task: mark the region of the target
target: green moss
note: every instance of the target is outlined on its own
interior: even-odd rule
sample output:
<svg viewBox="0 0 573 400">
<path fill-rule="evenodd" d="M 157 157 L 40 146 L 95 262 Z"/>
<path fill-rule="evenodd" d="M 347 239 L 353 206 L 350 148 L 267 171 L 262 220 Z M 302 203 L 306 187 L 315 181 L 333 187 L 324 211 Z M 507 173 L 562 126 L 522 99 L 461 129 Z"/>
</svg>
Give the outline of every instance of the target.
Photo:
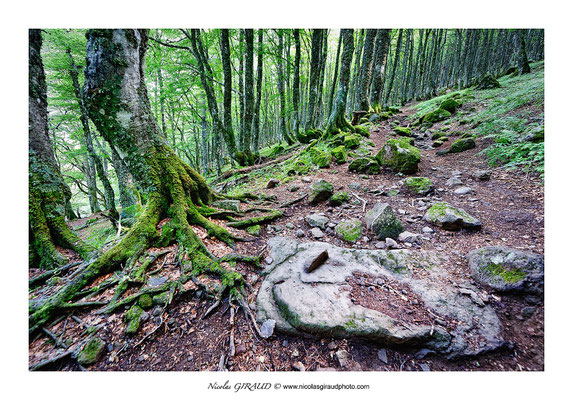
<svg viewBox="0 0 573 400">
<path fill-rule="evenodd" d="M 433 190 L 433 182 L 429 178 L 421 177 L 409 177 L 404 180 L 404 186 L 411 192 L 421 195 L 425 195 L 429 193 Z"/>
<path fill-rule="evenodd" d="M 127 324 L 126 333 L 129 334 L 135 334 L 139 328 L 140 325 L 141 315 L 143 313 L 143 309 L 137 305 L 134 304 L 127 312 L 125 316 L 125 320 Z"/>
<path fill-rule="evenodd" d="M 361 141 L 361 137 L 355 134 L 351 134 L 349 135 L 344 136 L 344 145 L 347 149 L 351 149 L 359 147 Z"/>
<path fill-rule="evenodd" d="M 420 160 L 420 151 L 416 148 L 398 139 L 389 139 L 380 151 L 376 154 L 376 158 L 380 165 L 392 168 L 394 171 L 409 174 L 415 173 L 418 169 L 418 164 Z"/>
<path fill-rule="evenodd" d="M 169 292 L 165 291 L 153 296 L 152 301 L 153 304 L 163 306 L 167 305 L 169 300 Z"/>
<path fill-rule="evenodd" d="M 460 139 L 453 142 L 450 147 L 449 152 L 452 153 L 461 152 L 470 149 L 475 148 L 476 144 L 475 145 L 475 140 L 472 138 L 466 138 L 464 139 Z"/>
<path fill-rule="evenodd" d="M 426 125 L 430 125 L 436 122 L 442 121 L 446 119 L 451 117 L 451 113 L 450 112 L 439 108 L 426 114 L 421 117 L 420 121 L 421 123 Z"/>
<path fill-rule="evenodd" d="M 506 283 L 513 284 L 518 282 L 522 280 L 526 277 L 526 273 L 519 268 L 505 269 L 502 265 L 490 263 L 485 268 L 486 272 L 493 276 L 498 276 L 502 278 Z"/>
<path fill-rule="evenodd" d="M 77 360 L 80 365 L 85 366 L 93 364 L 98 361 L 101 356 L 105 350 L 105 342 L 98 337 L 94 337 L 89 340 L 79 354 Z"/>
<path fill-rule="evenodd" d="M 369 137 L 370 135 L 370 133 L 368 127 L 363 126 L 359 125 L 353 126 L 355 133 L 357 133 L 361 136 L 365 137 Z"/>
<path fill-rule="evenodd" d="M 352 220 L 340 222 L 335 228 L 336 233 L 339 238 L 347 242 L 355 243 L 362 235 L 362 222 L 357 219 Z"/>
<path fill-rule="evenodd" d="M 261 233 L 261 226 L 259 225 L 252 225 L 254 226 L 247 227 L 246 232 L 254 236 L 259 237 Z"/>
<path fill-rule="evenodd" d="M 447 111 L 451 113 L 455 112 L 456 108 L 460 106 L 461 105 L 457 101 L 450 97 L 446 99 L 440 104 L 439 108 Z"/>
<path fill-rule="evenodd" d="M 348 170 L 352 172 L 356 172 L 370 174 L 379 174 L 380 167 L 376 159 L 371 157 L 360 157 L 362 158 L 357 158 L 352 161 L 348 166 Z"/>
<path fill-rule="evenodd" d="M 152 305 L 152 299 L 151 295 L 146 293 L 146 294 L 139 296 L 138 303 L 141 308 L 146 309 L 150 308 Z"/>
<path fill-rule="evenodd" d="M 399 136 L 411 136 L 411 128 L 399 126 L 395 126 L 394 130 Z"/>
<path fill-rule="evenodd" d="M 331 150 L 331 153 L 337 163 L 340 164 L 347 162 L 347 154 L 346 149 L 343 145 L 335 148 Z"/>
<path fill-rule="evenodd" d="M 338 206 L 348 201 L 350 197 L 348 192 L 344 191 L 339 191 L 341 192 L 334 193 L 331 197 L 329 201 L 329 204 L 333 206 Z"/>
<path fill-rule="evenodd" d="M 332 161 L 332 157 L 331 153 L 315 148 L 313 148 L 312 151 L 312 163 L 316 165 L 321 168 L 325 168 L 329 167 Z"/>
<path fill-rule="evenodd" d="M 318 139 L 325 133 L 320 129 L 308 129 L 310 130 L 298 132 L 296 136 L 299 141 L 304 144 L 308 144 L 313 140 Z"/>
</svg>

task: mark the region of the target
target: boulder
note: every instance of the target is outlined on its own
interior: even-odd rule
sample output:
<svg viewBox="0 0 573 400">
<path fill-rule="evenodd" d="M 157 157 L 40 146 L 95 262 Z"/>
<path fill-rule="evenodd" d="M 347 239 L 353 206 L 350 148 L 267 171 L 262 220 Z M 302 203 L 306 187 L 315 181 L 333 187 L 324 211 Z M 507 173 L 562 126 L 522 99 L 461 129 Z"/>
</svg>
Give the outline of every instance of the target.
<svg viewBox="0 0 573 400">
<path fill-rule="evenodd" d="M 339 206 L 344 203 L 348 201 L 350 197 L 347 191 L 341 191 L 340 192 L 334 193 L 329 200 L 329 204 L 333 206 Z"/>
<path fill-rule="evenodd" d="M 311 192 L 309 198 L 309 203 L 316 203 L 327 200 L 332 196 L 334 189 L 333 185 L 322 179 L 311 185 Z"/>
<path fill-rule="evenodd" d="M 274 237 L 267 242 L 273 262 L 264 269 L 266 276 L 259 289 L 256 301 L 256 318 L 261 324 L 270 319 L 276 321 L 275 332 L 306 337 L 325 337 L 362 339 L 374 342 L 379 345 L 402 345 L 429 349 L 448 358 L 476 355 L 497 349 L 503 345 L 502 326 L 493 309 L 487 305 L 478 305 L 449 284 L 451 278 L 446 269 L 439 266 L 446 261 L 436 252 L 397 250 L 363 250 L 344 248 L 321 242 L 302 243 L 288 237 Z M 355 274 L 360 274 L 360 279 L 375 282 L 379 279 L 391 286 L 405 289 L 408 295 L 397 296 L 392 302 L 395 306 L 411 308 L 412 295 L 419 302 L 418 317 L 405 319 L 383 303 L 363 305 L 352 301 L 349 282 L 356 279 Z M 327 251 L 329 260 L 310 273 L 305 272 L 304 268 L 320 251 Z M 435 323 L 436 317 L 443 321 L 456 320 L 457 324 L 445 327 Z M 376 296 L 387 297 L 386 292 L 375 285 L 371 285 Z M 476 292 L 480 291 L 468 284 L 467 289 Z"/>
<path fill-rule="evenodd" d="M 347 154 L 346 149 L 343 145 L 335 148 L 331 150 L 331 153 L 335 160 L 337 164 L 342 164 L 346 162 L 347 162 Z"/>
<path fill-rule="evenodd" d="M 439 108 L 435 110 L 430 112 L 429 112 L 421 117 L 420 122 L 425 125 L 431 125 L 437 122 L 445 120 L 451 117 L 451 113 L 449 111 Z"/>
<path fill-rule="evenodd" d="M 465 151 L 476 147 L 475 140 L 472 138 L 464 138 L 454 141 L 451 145 L 449 151 L 451 153 L 453 153 Z"/>
<path fill-rule="evenodd" d="M 430 207 L 426 212 L 423 218 L 426 221 L 434 225 L 446 230 L 454 231 L 462 229 L 481 229 L 481 222 L 463 210 L 456 208 L 445 202 L 437 202 Z"/>
<path fill-rule="evenodd" d="M 239 212 L 240 210 L 240 201 L 238 200 L 217 200 L 219 201 L 214 201 L 211 205 L 212 207 L 231 211 Z"/>
<path fill-rule="evenodd" d="M 488 74 L 482 78 L 478 83 L 476 87 L 476 89 L 482 90 L 487 89 L 499 88 L 502 86 L 501 85 L 498 80 L 494 78 L 491 74 Z"/>
<path fill-rule="evenodd" d="M 315 148 L 314 147 L 311 151 L 312 156 L 311 157 L 311 162 L 315 165 L 316 165 L 320 168 L 325 168 L 329 167 L 332 161 L 332 156 L 330 152 L 325 151 Z"/>
<path fill-rule="evenodd" d="M 348 149 L 353 149 L 359 147 L 361 141 L 361 137 L 359 135 L 355 134 L 348 134 L 350 135 L 345 135 L 344 138 L 343 145 Z"/>
<path fill-rule="evenodd" d="M 411 174 L 417 172 L 420 159 L 420 151 L 416 148 L 407 143 L 402 140 L 396 139 L 389 139 L 384 145 L 380 151 L 376 154 L 376 158 L 380 165 L 389 167 L 396 172 L 401 172 L 407 174 Z"/>
<path fill-rule="evenodd" d="M 311 214 L 306 216 L 305 218 L 308 224 L 313 227 L 317 227 L 323 230 L 325 229 L 329 221 L 328 216 L 327 218 L 324 214 L 320 213 L 321 214 Z"/>
<path fill-rule="evenodd" d="M 96 336 L 89 340 L 84 347 L 79 353 L 77 359 L 78 363 L 83 366 L 87 366 L 96 363 L 105 351 L 106 346 L 104 341 L 100 338 Z"/>
<path fill-rule="evenodd" d="M 310 129 L 306 131 L 302 131 L 298 132 L 296 136 L 299 142 L 306 144 L 310 143 L 310 141 L 317 139 L 318 139 L 322 136 L 323 132 L 322 130 L 318 129 Z"/>
<path fill-rule="evenodd" d="M 451 113 L 454 113 L 457 107 L 461 106 L 460 105 L 457 101 L 452 98 L 448 98 L 444 100 L 440 104 L 439 108 L 447 111 Z"/>
<path fill-rule="evenodd" d="M 433 182 L 429 178 L 421 177 L 409 177 L 404 180 L 404 187 L 411 193 L 424 196 L 430 194 L 434 189 Z"/>
<path fill-rule="evenodd" d="M 351 219 L 353 220 L 343 221 L 336 225 L 335 230 L 337 237 L 347 242 L 353 243 L 359 240 L 362 234 L 362 222 L 357 219 Z"/>
<path fill-rule="evenodd" d="M 399 126 L 395 126 L 397 127 L 394 127 L 394 131 L 397 135 L 402 136 L 411 136 L 412 132 L 411 133 L 411 128 Z"/>
<path fill-rule="evenodd" d="M 370 135 L 369 128 L 365 126 L 359 125 L 357 125 L 353 127 L 355 132 L 361 136 L 365 137 L 369 137 Z"/>
<path fill-rule="evenodd" d="M 380 173 L 380 166 L 375 158 L 371 157 L 361 157 L 353 160 L 348 166 L 348 170 L 352 172 L 363 173 L 372 175 Z"/>
<path fill-rule="evenodd" d="M 273 188 L 279 185 L 280 181 L 277 179 L 273 178 L 268 181 L 266 187 L 268 189 Z"/>
<path fill-rule="evenodd" d="M 387 203 L 383 203 L 377 202 L 373 208 L 366 213 L 365 220 L 366 227 L 374 232 L 379 240 L 387 238 L 397 238 L 400 233 L 404 230 L 400 220 L 395 216 L 391 206 Z"/>
<path fill-rule="evenodd" d="M 503 292 L 515 292 L 534 293 L 539 294 L 543 292 L 544 284 L 544 259 L 542 255 L 532 253 L 514 249 L 503 246 L 488 246 L 473 250 L 467 256 L 469 268 L 473 278 L 477 281 L 484 285 Z"/>
<path fill-rule="evenodd" d="M 490 180 L 491 175 L 492 171 L 488 170 L 475 170 L 471 177 L 477 180 L 485 181 Z"/>
</svg>

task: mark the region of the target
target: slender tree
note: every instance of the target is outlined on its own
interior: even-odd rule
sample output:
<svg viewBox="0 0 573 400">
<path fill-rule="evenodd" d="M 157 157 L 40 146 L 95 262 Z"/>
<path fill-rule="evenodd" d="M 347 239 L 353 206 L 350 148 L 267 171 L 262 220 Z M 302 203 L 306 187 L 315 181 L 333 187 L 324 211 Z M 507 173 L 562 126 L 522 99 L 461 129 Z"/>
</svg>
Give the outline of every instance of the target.
<svg viewBox="0 0 573 400">
<path fill-rule="evenodd" d="M 377 33 L 377 29 L 367 29 L 364 44 L 364 50 L 362 56 L 361 68 L 358 81 L 357 94 L 356 109 L 367 111 L 371 110 L 368 94 L 369 85 L 371 80 L 373 56 L 374 56 L 375 40 Z"/>
<path fill-rule="evenodd" d="M 371 97 L 370 102 L 374 110 L 377 112 L 381 112 L 381 101 L 384 84 L 383 78 L 390 42 L 390 29 L 379 29 L 377 33 L 375 48 L 374 66 L 373 71 L 372 82 Z"/>
</svg>

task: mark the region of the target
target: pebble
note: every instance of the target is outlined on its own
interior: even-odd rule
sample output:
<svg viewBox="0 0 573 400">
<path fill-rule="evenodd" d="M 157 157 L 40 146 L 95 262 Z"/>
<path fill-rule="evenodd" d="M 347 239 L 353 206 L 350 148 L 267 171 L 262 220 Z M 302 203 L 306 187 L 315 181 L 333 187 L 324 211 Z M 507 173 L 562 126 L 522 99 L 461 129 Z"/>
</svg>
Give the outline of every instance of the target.
<svg viewBox="0 0 573 400">
<path fill-rule="evenodd" d="M 536 307 L 533 307 L 530 306 L 522 308 L 521 313 L 521 314 L 524 318 L 528 318 L 532 316 L 534 313 L 536 309 Z"/>
<path fill-rule="evenodd" d="M 287 223 L 286 222 L 285 227 L 289 229 L 293 229 L 295 228 L 294 224 L 293 224 L 289 222 L 290 223 Z"/>
<path fill-rule="evenodd" d="M 425 348 L 420 350 L 413 356 L 417 359 L 422 359 L 429 355 L 435 354 L 435 351 L 428 349 Z"/>
<path fill-rule="evenodd" d="M 340 366 L 345 369 L 348 365 L 348 361 L 350 357 L 350 354 L 345 350 L 338 350 L 335 354 Z"/>
<path fill-rule="evenodd" d="M 301 372 L 305 372 L 305 367 L 300 361 L 293 363 L 293 368 Z"/>
<path fill-rule="evenodd" d="M 294 349 L 292 353 L 293 358 L 294 357 L 298 357 L 299 355 L 299 353 L 297 349 Z"/>
<path fill-rule="evenodd" d="M 265 259 L 265 263 L 270 264 L 268 265 L 272 264 L 273 260 L 270 256 L 267 256 Z"/>
<path fill-rule="evenodd" d="M 298 229 L 295 234 L 297 238 L 298 237 L 299 238 L 304 237 L 304 231 L 302 229 Z"/>
<path fill-rule="evenodd" d="M 385 242 L 379 241 L 375 243 L 375 247 L 378 249 L 385 249 L 387 246 Z"/>
<path fill-rule="evenodd" d="M 268 319 L 262 324 L 260 328 L 261 335 L 264 339 L 268 338 L 273 334 L 276 323 L 276 321 L 272 319 Z"/>
<path fill-rule="evenodd" d="M 398 244 L 394 239 L 390 238 L 386 238 L 385 241 L 387 247 L 391 249 L 395 249 L 399 248 Z"/>
<path fill-rule="evenodd" d="M 276 187 L 279 183 L 279 180 L 277 179 L 270 179 L 267 184 L 266 187 L 268 189 Z"/>
<path fill-rule="evenodd" d="M 387 364 L 388 362 L 387 353 L 385 349 L 380 349 L 377 353 L 378 359 L 384 363 Z"/>
<path fill-rule="evenodd" d="M 446 181 L 445 185 L 450 187 L 455 186 L 461 186 L 463 183 L 458 177 L 454 176 Z"/>
<path fill-rule="evenodd" d="M 422 230 L 423 233 L 430 234 L 434 232 L 434 230 L 432 228 L 428 227 L 423 227 Z"/>
<path fill-rule="evenodd" d="M 461 187 L 454 190 L 454 194 L 461 195 L 463 195 L 468 194 L 473 192 L 473 190 L 471 188 L 467 187 Z"/>
<path fill-rule="evenodd" d="M 306 177 L 303 177 L 301 178 L 302 182 L 306 183 L 310 183 L 311 181 L 311 179 L 305 176 Z"/>
<path fill-rule="evenodd" d="M 324 236 L 324 232 L 323 232 L 318 228 L 312 228 L 310 231 L 311 234 L 313 238 L 318 239 L 323 238 Z"/>
<path fill-rule="evenodd" d="M 428 364 L 423 363 L 419 365 L 421 366 L 419 367 L 423 370 L 421 371 L 427 372 L 431 371 L 431 370 Z"/>
</svg>

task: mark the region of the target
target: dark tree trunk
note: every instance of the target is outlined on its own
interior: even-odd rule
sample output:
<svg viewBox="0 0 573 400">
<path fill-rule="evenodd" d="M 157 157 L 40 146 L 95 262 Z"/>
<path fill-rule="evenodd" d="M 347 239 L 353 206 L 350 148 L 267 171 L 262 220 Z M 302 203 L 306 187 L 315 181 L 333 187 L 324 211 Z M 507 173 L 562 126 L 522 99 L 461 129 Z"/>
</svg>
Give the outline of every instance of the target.
<svg viewBox="0 0 573 400">
<path fill-rule="evenodd" d="M 300 64 L 301 56 L 300 33 L 300 29 L 294 29 L 293 34 L 295 46 L 295 53 L 293 85 L 293 112 L 294 116 L 293 131 L 296 136 L 299 132 L 300 126 L 300 115 L 299 111 L 300 95 Z"/>
<path fill-rule="evenodd" d="M 327 115 L 331 115 L 330 114 L 332 110 L 332 103 L 334 98 L 334 94 L 338 78 L 339 62 L 341 48 L 342 42 L 342 35 L 340 35 L 339 38 L 337 47 L 337 51 L 335 61 L 335 66 L 334 75 L 331 87 L 330 96 L 329 94 L 328 104 Z"/>
<path fill-rule="evenodd" d="M 71 192 L 64 181 L 55 159 L 48 133 L 48 118 L 45 74 L 41 56 L 42 39 L 40 30 L 30 29 L 29 34 L 29 212 L 30 252 L 30 267 L 36 267 L 50 269 L 66 263 L 67 259 L 56 250 L 56 245 L 77 251 L 86 260 L 94 254 L 94 249 L 82 242 L 68 227 L 65 222 L 66 202 L 71 198 Z"/>
<path fill-rule="evenodd" d="M 326 131 L 329 135 L 345 129 L 352 131 L 352 127 L 345 117 L 346 104 L 350 78 L 350 72 L 354 49 L 354 44 L 353 29 L 342 29 L 341 34 L 343 41 L 343 48 L 341 60 L 339 87 L 335 101 L 333 110 L 327 122 Z"/>
<path fill-rule="evenodd" d="M 369 111 L 371 109 L 368 97 L 368 90 L 371 78 L 373 57 L 374 53 L 375 41 L 377 30 L 375 29 L 368 29 L 366 33 L 362 58 L 361 67 L 357 89 L 357 94 L 356 109 L 359 110 Z"/>
<path fill-rule="evenodd" d="M 258 39 L 257 71 L 257 79 L 256 98 L 254 110 L 253 125 L 252 135 L 253 135 L 252 147 L 254 152 L 258 154 L 259 147 L 260 115 L 260 108 L 262 91 L 263 75 L 263 31 L 264 30 L 260 29 Z"/>
<path fill-rule="evenodd" d="M 378 29 L 375 47 L 375 55 L 373 73 L 372 82 L 371 97 L 370 101 L 374 110 L 377 112 L 381 112 L 381 102 L 384 85 L 384 79 L 383 81 L 384 74 L 390 42 L 390 29 Z"/>
<path fill-rule="evenodd" d="M 526 74 L 531 72 L 527 57 L 526 48 L 523 29 L 518 29 L 517 34 L 519 38 L 519 74 Z"/>
<path fill-rule="evenodd" d="M 296 142 L 288 132 L 286 122 L 286 111 L 285 88 L 284 65 L 283 57 L 284 51 L 283 31 L 280 29 L 276 30 L 278 36 L 277 63 L 278 74 L 277 75 L 277 87 L 279 94 L 280 109 L 279 114 L 279 129 L 282 137 L 290 146 Z"/>
<path fill-rule="evenodd" d="M 400 51 L 402 39 L 403 30 L 401 28 L 399 31 L 397 44 L 396 47 L 393 65 L 392 70 L 390 76 L 390 80 L 388 86 L 388 90 L 385 97 L 384 102 L 385 105 L 388 105 L 389 98 L 392 91 L 397 67 L 400 56 Z"/>
<path fill-rule="evenodd" d="M 246 44 L 245 65 L 244 96 L 245 99 L 243 129 L 243 135 L 245 139 L 245 145 L 244 150 L 248 157 L 252 158 L 250 146 L 252 135 L 252 126 L 254 102 L 254 88 L 253 69 L 254 59 L 253 61 L 254 53 L 254 33 L 252 29 L 245 29 L 245 40 Z"/>
<path fill-rule="evenodd" d="M 322 47 L 322 35 L 323 37 L 322 29 L 313 29 L 312 40 L 311 60 L 310 65 L 309 91 L 308 96 L 308 115 L 305 129 L 307 130 L 315 127 L 316 123 L 315 114 L 317 106 L 318 92 L 318 85 L 320 74 L 320 62 Z"/>
</svg>

